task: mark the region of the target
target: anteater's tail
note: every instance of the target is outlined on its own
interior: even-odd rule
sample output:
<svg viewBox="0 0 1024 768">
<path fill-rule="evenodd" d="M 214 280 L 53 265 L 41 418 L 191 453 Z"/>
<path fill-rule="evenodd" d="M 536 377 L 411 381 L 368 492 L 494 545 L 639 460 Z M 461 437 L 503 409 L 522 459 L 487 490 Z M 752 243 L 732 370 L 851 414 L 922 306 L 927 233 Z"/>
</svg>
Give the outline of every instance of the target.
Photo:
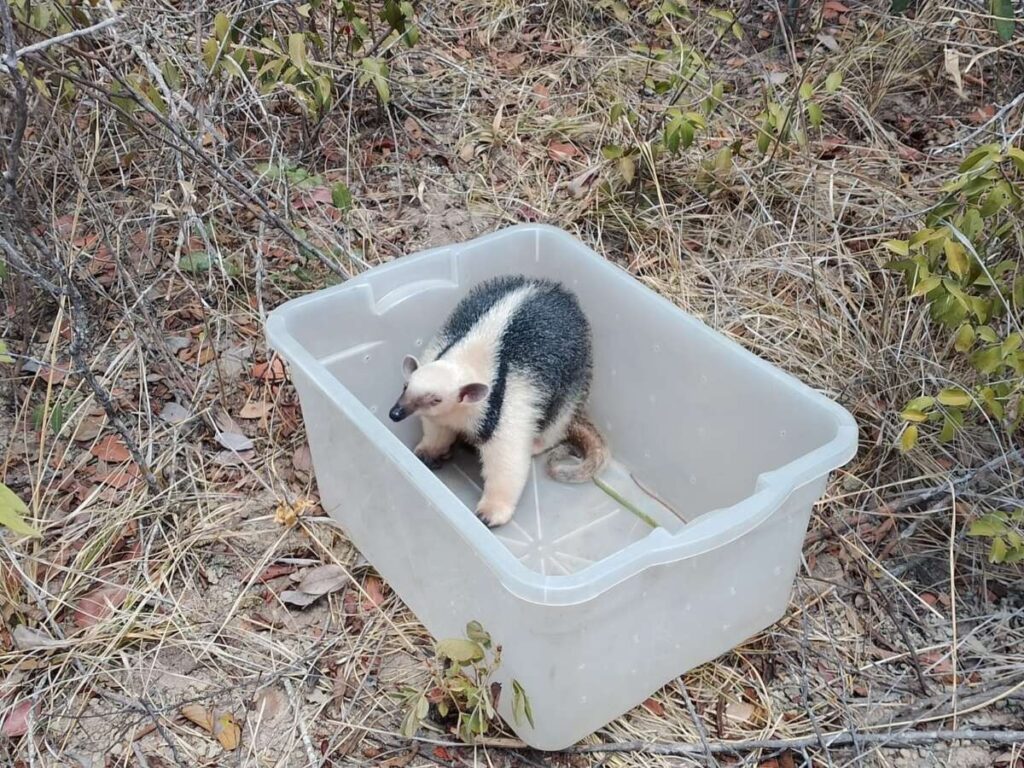
<svg viewBox="0 0 1024 768">
<path fill-rule="evenodd" d="M 551 450 L 547 463 L 548 474 L 557 481 L 568 483 L 582 483 L 590 481 L 604 466 L 608 458 L 607 445 L 597 429 L 582 413 L 578 413 L 568 427 L 565 440 Z"/>
</svg>

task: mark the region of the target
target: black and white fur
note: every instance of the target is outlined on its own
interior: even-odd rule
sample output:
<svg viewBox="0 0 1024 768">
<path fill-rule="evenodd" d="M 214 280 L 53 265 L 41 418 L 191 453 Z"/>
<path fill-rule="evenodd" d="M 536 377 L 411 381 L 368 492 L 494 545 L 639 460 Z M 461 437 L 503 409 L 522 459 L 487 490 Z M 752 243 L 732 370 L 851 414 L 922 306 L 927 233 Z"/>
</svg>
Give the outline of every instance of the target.
<svg viewBox="0 0 1024 768">
<path fill-rule="evenodd" d="M 593 375 L 590 326 L 575 296 L 555 281 L 505 275 L 478 285 L 459 303 L 419 360 L 408 355 L 402 363 L 407 385 L 389 415 L 397 422 L 416 412 L 422 417 L 424 436 L 414 451 L 425 463 L 435 467 L 450 456 L 455 441 L 460 438 L 479 448 L 485 487 L 476 512 L 487 525 L 496 526 L 509 522 L 527 481 L 532 457 L 558 445 L 548 460 L 548 472 L 557 480 L 580 483 L 591 478 L 603 465 L 606 455 L 603 441 L 582 413 Z M 567 464 L 563 461 L 572 453 L 566 439 L 582 457 L 582 461 Z"/>
</svg>

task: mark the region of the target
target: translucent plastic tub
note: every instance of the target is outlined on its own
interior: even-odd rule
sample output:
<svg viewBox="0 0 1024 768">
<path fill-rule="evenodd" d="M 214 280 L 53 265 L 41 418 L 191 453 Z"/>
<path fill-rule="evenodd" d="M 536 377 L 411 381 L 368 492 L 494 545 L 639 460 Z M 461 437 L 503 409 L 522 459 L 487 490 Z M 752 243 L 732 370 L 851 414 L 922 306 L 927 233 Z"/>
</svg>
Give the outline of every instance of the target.
<svg viewBox="0 0 1024 768">
<path fill-rule="evenodd" d="M 560 229 L 523 224 L 469 242 L 407 256 L 340 285 L 287 303 L 271 314 L 267 330 L 270 343 L 288 363 L 300 398 L 323 506 L 436 638 L 462 636 L 467 621 L 478 620 L 503 647 L 501 714 L 523 740 L 540 749 L 562 749 L 614 719 L 687 670 L 721 654 L 779 619 L 787 605 L 811 508 L 823 492 L 829 472 L 852 458 L 857 442 L 856 424 L 844 409 L 690 317 Z M 410 451 L 421 433 L 417 418 L 394 424 L 386 416 L 402 385 L 401 360 L 425 346 L 456 303 L 472 286 L 496 274 L 521 273 L 558 279 L 576 292 L 593 325 L 595 373 L 589 412 L 608 440 L 613 459 L 594 485 L 562 485 L 548 479 L 539 456 L 512 523 L 490 531 L 473 514 L 481 490 L 476 457 L 466 452 L 435 474 Z M 513 722 L 510 679 L 519 680 L 532 703 L 535 725 Z"/>
</svg>

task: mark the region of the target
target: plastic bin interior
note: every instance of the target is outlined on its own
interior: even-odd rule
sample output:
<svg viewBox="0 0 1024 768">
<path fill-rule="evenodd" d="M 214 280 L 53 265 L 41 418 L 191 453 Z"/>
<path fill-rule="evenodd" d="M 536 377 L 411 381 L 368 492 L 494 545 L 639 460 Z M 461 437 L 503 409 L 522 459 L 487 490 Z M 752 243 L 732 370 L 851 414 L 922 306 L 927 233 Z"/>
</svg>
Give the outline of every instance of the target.
<svg viewBox="0 0 1024 768">
<path fill-rule="evenodd" d="M 803 500 L 783 540 L 770 543 L 788 585 L 773 593 L 764 617 L 741 625 L 754 632 L 784 610 L 811 506 L 830 471 L 846 462 L 856 450 L 857 428 L 846 410 L 695 320 L 563 231 L 540 225 L 518 225 L 462 244 L 434 249 L 375 268 L 346 283 L 292 301 L 273 312 L 268 323 L 269 342 L 290 364 L 301 401 L 320 489 L 327 508 L 434 634 L 457 631 L 465 620 L 489 615 L 496 626 L 505 622 L 495 607 L 508 598 L 545 608 L 583 605 L 648 569 L 702 556 L 753 535 L 802 488 L 813 485 L 815 497 Z M 468 449 L 440 471 L 432 473 L 410 452 L 421 434 L 417 418 L 393 425 L 386 415 L 402 386 L 401 359 L 424 348 L 458 300 L 473 286 L 491 276 L 518 273 L 560 280 L 577 294 L 593 328 L 595 369 L 589 412 L 608 441 L 613 460 L 594 485 L 562 485 L 548 479 L 539 456 L 513 521 L 491 532 L 472 513 L 480 494 L 478 460 Z M 650 647 L 649 674 L 617 701 L 594 707 L 555 734 L 517 733 L 538 747 L 586 734 L 578 729 L 643 700 L 642 690 L 677 665 L 703 661 L 715 642 L 690 654 Z M 445 564 L 431 564 L 438 557 L 463 557 L 465 570 L 485 568 L 491 577 L 471 586 L 461 586 L 463 604 L 432 597 L 419 580 L 448 577 Z M 426 553 L 415 578 L 402 563 L 443 529 L 434 545 L 448 552 Z M 686 574 L 675 588 L 681 601 L 687 588 L 720 589 L 711 576 L 697 584 Z M 541 633 L 551 628 L 524 626 L 525 613 L 510 632 Z M 653 620 L 676 605 L 652 605 Z M 738 640 L 725 631 L 718 644 Z"/>
</svg>

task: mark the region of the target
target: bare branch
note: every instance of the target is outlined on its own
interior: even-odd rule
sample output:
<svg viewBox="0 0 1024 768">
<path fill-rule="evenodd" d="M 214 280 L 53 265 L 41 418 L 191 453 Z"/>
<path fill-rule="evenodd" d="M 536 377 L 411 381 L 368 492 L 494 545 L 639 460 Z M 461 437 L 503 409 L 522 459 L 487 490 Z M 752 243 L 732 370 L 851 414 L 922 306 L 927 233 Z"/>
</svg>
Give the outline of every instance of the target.
<svg viewBox="0 0 1024 768">
<path fill-rule="evenodd" d="M 75 39 L 93 34 L 109 27 L 119 22 L 121 18 L 116 16 L 104 20 L 88 27 L 73 30 L 63 34 L 37 42 L 14 51 L 14 63 L 28 54 L 39 52 L 55 45 L 63 44 Z M 0 71 L 8 73 L 12 70 L 12 63 L 8 57 L 0 66 Z"/>
</svg>

